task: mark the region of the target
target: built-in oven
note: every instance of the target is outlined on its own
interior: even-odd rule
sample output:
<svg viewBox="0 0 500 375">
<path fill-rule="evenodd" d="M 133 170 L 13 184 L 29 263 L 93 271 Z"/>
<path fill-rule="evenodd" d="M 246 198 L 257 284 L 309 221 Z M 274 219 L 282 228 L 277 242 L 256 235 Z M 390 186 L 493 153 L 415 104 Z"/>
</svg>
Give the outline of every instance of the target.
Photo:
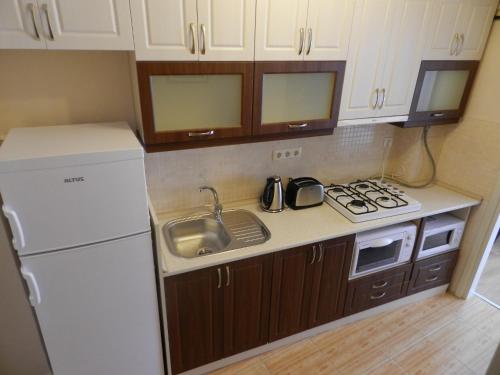
<svg viewBox="0 0 500 375">
<path fill-rule="evenodd" d="M 416 235 L 417 226 L 413 223 L 402 223 L 364 232 L 357 234 L 355 242 L 353 258 L 351 264 L 350 275 L 350 279 L 360 277 L 372 273 L 399 265 L 410 261 L 414 246 Z"/>
<path fill-rule="evenodd" d="M 458 249 L 462 236 L 465 224 L 464 220 L 456 217 L 451 214 L 440 214 L 438 215 L 430 216 L 423 219 L 416 248 L 416 258 L 420 259 L 446 252 Z"/>
</svg>

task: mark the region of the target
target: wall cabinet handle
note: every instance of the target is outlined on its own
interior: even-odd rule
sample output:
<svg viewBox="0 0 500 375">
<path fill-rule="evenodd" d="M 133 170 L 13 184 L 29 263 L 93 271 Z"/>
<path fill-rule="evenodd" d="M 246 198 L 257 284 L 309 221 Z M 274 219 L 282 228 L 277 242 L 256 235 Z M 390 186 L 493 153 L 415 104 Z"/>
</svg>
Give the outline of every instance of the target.
<svg viewBox="0 0 500 375">
<path fill-rule="evenodd" d="M 231 281 L 230 278 L 230 270 L 229 266 L 226 265 L 226 279 L 227 277 L 226 282 L 226 287 L 228 287 L 229 286 Z"/>
<path fill-rule="evenodd" d="M 42 5 L 42 10 L 44 13 L 46 18 L 49 34 L 48 33 L 48 38 L 50 41 L 54 41 L 54 36 L 51 24 L 49 15 L 47 3 Z"/>
<path fill-rule="evenodd" d="M 311 50 L 312 40 L 312 28 L 308 28 L 308 45 L 306 53 L 306 55 L 309 55 Z"/>
<path fill-rule="evenodd" d="M 217 268 L 218 278 L 218 284 L 217 288 L 220 289 L 222 285 L 221 269 L 219 268 Z"/>
<path fill-rule="evenodd" d="M 202 43 L 201 48 L 201 54 L 204 55 L 205 55 L 206 51 L 206 28 L 204 24 L 201 24 L 200 28 L 201 30 L 201 39 Z"/>
<path fill-rule="evenodd" d="M 461 33 L 459 36 L 459 42 L 457 46 L 457 50 L 456 55 L 457 56 L 461 54 L 463 50 L 464 40 L 464 33 Z"/>
<path fill-rule="evenodd" d="M 373 289 L 377 289 L 382 288 L 388 285 L 388 281 L 385 281 L 379 284 L 373 284 L 372 287 Z"/>
<path fill-rule="evenodd" d="M 379 104 L 378 108 L 381 109 L 382 109 L 385 103 L 386 91 L 386 90 L 384 87 L 381 91 L 382 97 L 381 103 Z"/>
<path fill-rule="evenodd" d="M 371 295 L 369 299 L 376 300 L 383 298 L 386 294 L 386 292 L 383 292 L 375 295 Z"/>
<path fill-rule="evenodd" d="M 457 50 L 458 49 L 459 37 L 458 33 L 455 33 L 451 42 L 450 47 L 450 55 L 452 56 L 456 56 Z"/>
<path fill-rule="evenodd" d="M 430 282 L 435 281 L 438 279 L 438 275 L 435 276 L 430 278 L 425 279 L 426 282 Z"/>
<path fill-rule="evenodd" d="M 308 123 L 305 123 L 301 124 L 290 124 L 289 123 L 288 128 L 292 129 L 296 129 L 305 128 L 309 126 L 309 124 Z"/>
<path fill-rule="evenodd" d="M 36 40 L 40 40 L 40 33 L 39 33 L 37 25 L 36 20 L 34 5 L 33 3 L 29 3 L 28 5 L 27 3 L 27 9 L 29 10 L 35 33 L 33 37 Z"/>
<path fill-rule="evenodd" d="M 188 135 L 190 137 L 201 137 L 210 136 L 214 135 L 215 131 L 214 130 L 210 130 L 206 132 L 189 132 Z"/>
<path fill-rule="evenodd" d="M 300 34 L 299 47 L 298 55 L 301 55 L 303 51 L 304 43 L 304 28 L 300 28 L 299 33 Z"/>
<path fill-rule="evenodd" d="M 372 109 L 376 109 L 377 107 L 377 106 L 379 99 L 379 89 L 377 88 L 376 90 L 375 88 L 376 100 L 374 105 L 372 101 Z"/>
<path fill-rule="evenodd" d="M 433 268 L 429 269 L 430 272 L 435 272 L 441 270 L 441 265 L 439 265 Z"/>
<path fill-rule="evenodd" d="M 190 52 L 191 54 L 195 54 L 196 53 L 195 46 L 195 27 L 194 23 L 190 23 L 190 27 L 191 41 L 191 45 Z"/>
<path fill-rule="evenodd" d="M 312 249 L 313 253 L 312 259 L 310 263 L 311 266 L 314 262 L 316 257 L 316 245 L 313 245 Z"/>
</svg>

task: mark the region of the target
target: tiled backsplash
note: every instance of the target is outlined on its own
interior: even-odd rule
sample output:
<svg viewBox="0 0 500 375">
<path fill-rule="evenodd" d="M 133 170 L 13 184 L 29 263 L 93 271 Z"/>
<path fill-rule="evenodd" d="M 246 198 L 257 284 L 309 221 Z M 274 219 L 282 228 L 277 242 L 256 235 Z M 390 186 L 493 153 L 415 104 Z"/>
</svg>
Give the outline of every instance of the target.
<svg viewBox="0 0 500 375">
<path fill-rule="evenodd" d="M 325 184 L 333 182 L 342 182 L 357 178 L 366 178 L 380 173 L 383 155 L 383 141 L 385 137 L 393 137 L 397 129 L 391 125 L 379 124 L 336 129 L 334 135 L 309 138 L 216 147 L 146 154 L 146 167 L 149 193 L 157 211 L 161 212 L 199 206 L 210 201 L 210 194 L 198 192 L 198 187 L 205 184 L 213 186 L 217 189 L 223 203 L 237 200 L 260 197 L 267 176 L 280 175 L 285 182 L 289 177 L 311 176 L 318 179 Z M 302 146 L 302 155 L 301 159 L 272 160 L 272 150 L 292 148 Z"/>
</svg>

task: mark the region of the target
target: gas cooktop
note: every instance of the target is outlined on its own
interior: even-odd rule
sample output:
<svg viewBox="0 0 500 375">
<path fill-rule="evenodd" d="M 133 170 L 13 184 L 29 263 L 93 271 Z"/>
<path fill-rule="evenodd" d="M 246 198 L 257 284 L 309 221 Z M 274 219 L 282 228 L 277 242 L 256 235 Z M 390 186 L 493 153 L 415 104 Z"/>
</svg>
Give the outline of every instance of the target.
<svg viewBox="0 0 500 375">
<path fill-rule="evenodd" d="M 325 188 L 325 201 L 334 208 L 346 217 L 353 222 L 360 222 L 387 217 L 420 210 L 421 204 L 416 200 L 410 197 L 396 185 L 392 185 L 381 181 L 372 179 L 370 180 L 360 180 L 350 183 L 337 185 L 333 184 Z"/>
</svg>

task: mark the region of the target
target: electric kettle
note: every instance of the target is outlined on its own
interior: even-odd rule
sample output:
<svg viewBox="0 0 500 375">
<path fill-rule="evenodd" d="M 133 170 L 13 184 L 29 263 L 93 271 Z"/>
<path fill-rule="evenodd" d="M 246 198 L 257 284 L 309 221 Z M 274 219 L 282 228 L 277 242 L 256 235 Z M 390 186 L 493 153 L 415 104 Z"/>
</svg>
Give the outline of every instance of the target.
<svg viewBox="0 0 500 375">
<path fill-rule="evenodd" d="M 264 211 L 273 213 L 280 212 L 284 210 L 284 192 L 281 177 L 277 176 L 272 176 L 267 179 L 265 187 L 263 193 L 261 197 L 261 206 Z"/>
</svg>

